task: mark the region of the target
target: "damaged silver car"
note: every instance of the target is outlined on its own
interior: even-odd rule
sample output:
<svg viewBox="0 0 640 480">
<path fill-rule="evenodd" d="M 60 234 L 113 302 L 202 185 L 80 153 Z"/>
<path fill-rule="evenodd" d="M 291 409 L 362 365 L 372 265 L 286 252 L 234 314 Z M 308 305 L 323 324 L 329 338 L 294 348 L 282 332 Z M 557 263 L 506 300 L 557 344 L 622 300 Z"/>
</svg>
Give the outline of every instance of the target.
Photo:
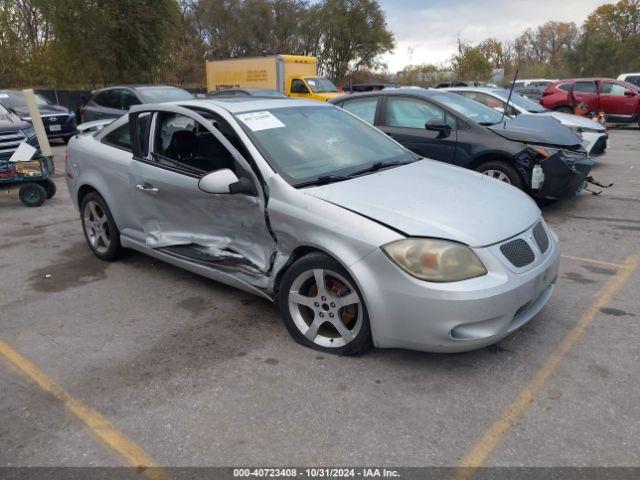
<svg viewBox="0 0 640 480">
<path fill-rule="evenodd" d="M 114 260 L 127 247 L 278 303 L 287 330 L 302 344 L 331 353 L 359 354 L 374 346 L 446 352 L 466 351 L 495 343 L 531 320 L 552 296 L 559 263 L 558 239 L 545 223 L 535 203 L 521 191 L 484 175 L 419 157 L 355 116 L 331 105 L 294 99 L 223 98 L 134 107 L 131 112 L 99 131 L 79 134 L 69 142 L 66 177 L 69 190 L 81 217 L 86 240 L 95 254 L 103 260 Z"/>
</svg>

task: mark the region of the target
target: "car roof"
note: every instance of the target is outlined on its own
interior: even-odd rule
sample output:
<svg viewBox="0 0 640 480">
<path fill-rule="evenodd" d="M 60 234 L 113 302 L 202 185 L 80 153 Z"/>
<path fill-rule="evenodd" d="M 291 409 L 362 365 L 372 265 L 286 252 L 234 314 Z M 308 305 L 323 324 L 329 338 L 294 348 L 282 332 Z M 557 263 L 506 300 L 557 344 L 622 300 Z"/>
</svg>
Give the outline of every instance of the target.
<svg viewBox="0 0 640 480">
<path fill-rule="evenodd" d="M 272 110 L 281 108 L 296 107 L 333 107 L 325 103 L 311 100 L 269 97 L 226 97 L 220 96 L 189 100 L 163 103 L 154 105 L 148 104 L 138 107 L 136 106 L 132 107 L 132 111 L 156 107 L 160 108 L 164 105 L 174 105 L 192 107 L 206 108 L 214 105 L 227 111 L 232 114 L 260 110 Z"/>
<path fill-rule="evenodd" d="M 454 94 L 446 89 L 429 89 L 418 87 L 420 88 L 387 88 L 375 91 L 353 93 L 347 96 L 340 96 L 330 100 L 329 103 L 339 103 L 345 100 L 356 98 L 363 98 L 367 96 L 375 96 L 379 95 L 384 96 L 392 94 L 410 96 L 436 97 L 447 94 Z"/>
<path fill-rule="evenodd" d="M 92 94 L 113 89 L 123 88 L 127 88 L 131 89 L 136 90 L 140 88 L 152 88 L 156 87 L 161 88 L 175 88 L 184 90 L 183 88 L 172 85 L 162 84 L 120 84 L 118 85 L 113 85 L 94 90 L 93 89 Z"/>
</svg>

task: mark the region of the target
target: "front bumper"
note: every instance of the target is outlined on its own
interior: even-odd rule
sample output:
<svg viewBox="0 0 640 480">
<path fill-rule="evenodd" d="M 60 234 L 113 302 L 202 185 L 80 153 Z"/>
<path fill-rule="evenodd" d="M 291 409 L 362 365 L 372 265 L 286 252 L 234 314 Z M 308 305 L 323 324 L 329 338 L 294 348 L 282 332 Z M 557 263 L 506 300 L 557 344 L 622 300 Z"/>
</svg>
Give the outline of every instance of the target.
<svg viewBox="0 0 640 480">
<path fill-rule="evenodd" d="M 498 245 L 474 249 L 487 268 L 489 274 L 469 280 L 447 283 L 430 283 L 413 278 L 394 264 L 378 249 L 351 267 L 353 276 L 357 279 L 368 308 L 374 343 L 377 347 L 398 348 L 435 352 L 463 352 L 493 344 L 529 322 L 544 306 L 554 290 L 558 269 L 560 252 L 556 235 L 547 228 L 549 247 L 543 254 L 534 246 L 535 260 L 522 270 L 512 267 L 501 253 Z M 517 236 L 534 245 L 531 229 Z"/>
<path fill-rule="evenodd" d="M 534 197 L 544 199 L 558 199 L 575 197 L 582 191 L 585 185 L 585 180 L 589 174 L 594 162 L 585 156 L 584 157 L 568 158 L 561 154 L 557 153 L 548 157 L 540 162 L 544 175 L 544 182 L 540 188 L 534 192 Z"/>
</svg>

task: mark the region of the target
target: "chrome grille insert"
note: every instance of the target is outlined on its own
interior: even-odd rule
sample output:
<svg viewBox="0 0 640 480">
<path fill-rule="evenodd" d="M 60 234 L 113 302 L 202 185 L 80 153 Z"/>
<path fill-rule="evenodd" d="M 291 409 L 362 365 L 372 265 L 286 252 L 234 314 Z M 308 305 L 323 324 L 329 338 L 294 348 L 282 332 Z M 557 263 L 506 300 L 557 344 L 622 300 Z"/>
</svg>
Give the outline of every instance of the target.
<svg viewBox="0 0 640 480">
<path fill-rule="evenodd" d="M 533 231 L 534 238 L 536 242 L 538 247 L 542 253 L 546 252 L 549 246 L 549 239 L 542 222 L 538 222 L 534 228 Z"/>
<path fill-rule="evenodd" d="M 520 268 L 524 267 L 530 264 L 535 260 L 535 256 L 530 246 L 525 240 L 519 238 L 505 243 L 500 246 L 500 249 L 502 253 L 515 267 Z"/>
</svg>

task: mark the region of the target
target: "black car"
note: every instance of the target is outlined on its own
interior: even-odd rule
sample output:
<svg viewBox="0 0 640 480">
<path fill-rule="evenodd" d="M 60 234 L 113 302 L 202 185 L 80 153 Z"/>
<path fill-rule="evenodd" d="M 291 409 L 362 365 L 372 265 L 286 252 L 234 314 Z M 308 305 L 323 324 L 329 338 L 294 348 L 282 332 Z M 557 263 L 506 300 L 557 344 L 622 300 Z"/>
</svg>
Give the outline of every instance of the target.
<svg viewBox="0 0 640 480">
<path fill-rule="evenodd" d="M 449 92 L 421 89 L 386 89 L 382 91 L 336 98 L 330 101 L 372 124 L 418 155 L 475 170 L 518 187 L 537 198 L 556 199 L 574 196 L 582 188 L 593 163 L 588 157 L 578 137 L 569 129 L 553 119 L 526 115 L 511 118 L 483 105 Z"/>
<path fill-rule="evenodd" d="M 67 142 L 71 137 L 77 133 L 77 121 L 75 113 L 63 106 L 50 103 L 45 97 L 36 93 L 35 98 L 47 135 L 50 140 L 57 139 L 61 139 Z M 31 121 L 29 110 L 23 93 L 19 90 L 0 90 L 0 104 L 17 115 L 23 120 L 27 121 Z"/>
<path fill-rule="evenodd" d="M 82 122 L 113 118 L 117 118 L 127 113 L 130 107 L 134 105 L 150 103 L 157 103 L 186 100 L 195 98 L 193 94 L 181 88 L 165 85 L 124 85 L 109 87 L 93 91 L 90 96 L 80 108 L 79 113 Z"/>
<path fill-rule="evenodd" d="M 218 91 L 213 91 L 207 94 L 207 98 L 216 97 L 259 97 L 282 98 L 288 98 L 286 95 L 279 91 L 274 89 L 250 88 L 234 88 Z"/>
<path fill-rule="evenodd" d="M 26 142 L 35 147 L 38 147 L 37 138 L 31 122 L 21 119 L 19 116 L 0 105 L 0 161 L 8 160 L 22 142 Z M 3 171 L 0 167 L 0 178 L 2 178 Z"/>
</svg>

